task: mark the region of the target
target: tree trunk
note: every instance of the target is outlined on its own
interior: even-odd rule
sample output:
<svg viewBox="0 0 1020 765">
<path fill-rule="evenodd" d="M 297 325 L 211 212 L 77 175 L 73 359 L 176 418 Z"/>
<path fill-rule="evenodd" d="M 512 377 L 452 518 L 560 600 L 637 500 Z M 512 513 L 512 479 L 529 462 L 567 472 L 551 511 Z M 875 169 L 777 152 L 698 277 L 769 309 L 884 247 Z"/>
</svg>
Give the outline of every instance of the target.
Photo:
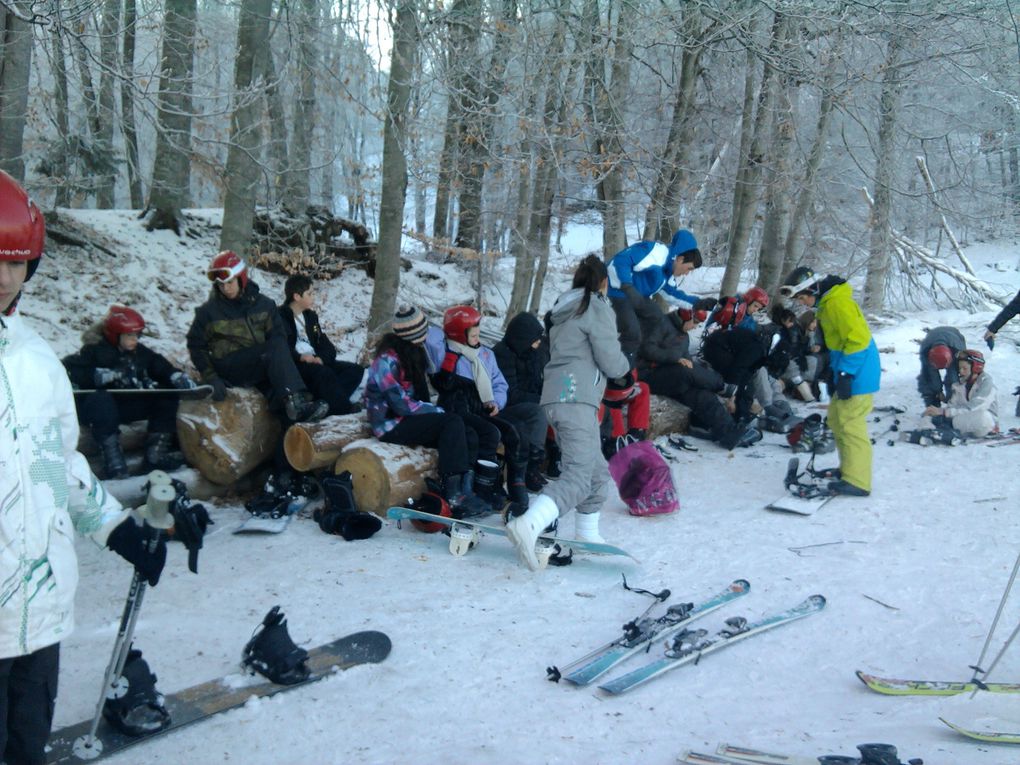
<svg viewBox="0 0 1020 765">
<path fill-rule="evenodd" d="M 294 214 L 304 214 L 310 202 L 310 175 L 312 164 L 311 147 L 316 118 L 315 73 L 318 66 L 319 52 L 315 42 L 318 24 L 317 19 L 318 13 L 316 0 L 301 0 L 298 4 L 298 81 L 295 91 L 295 100 L 293 112 L 292 145 L 290 156 L 291 163 L 288 174 L 288 193 L 283 205 Z"/>
<path fill-rule="evenodd" d="M 680 210 L 688 183 L 689 148 L 692 144 L 694 103 L 702 50 L 700 43 L 706 33 L 701 24 L 701 14 L 695 6 L 689 6 L 685 11 L 683 22 L 683 39 L 692 43 L 683 45 L 678 80 L 674 86 L 676 94 L 670 130 L 657 172 L 655 183 L 646 213 L 643 240 L 668 242 L 681 226 Z"/>
<path fill-rule="evenodd" d="M 374 339 L 388 324 L 394 314 L 400 274 L 400 252 L 407 185 L 407 160 L 404 152 L 407 136 L 408 107 L 410 102 L 412 66 L 418 41 L 416 0 L 399 0 L 397 4 L 384 130 L 383 158 L 379 224 L 379 239 L 376 254 L 375 278 L 368 322 L 368 345 L 372 345 Z"/>
<path fill-rule="evenodd" d="M 197 0 L 166 0 L 160 70 L 161 74 L 157 111 L 157 139 L 152 179 L 146 217 L 146 229 L 171 229 L 180 236 L 184 231 L 182 209 L 190 203 L 191 125 L 196 8 Z"/>
<path fill-rule="evenodd" d="M 32 26 L 17 16 L 13 9 L 17 9 L 21 15 L 31 17 L 31 4 L 25 0 L 9 0 L 12 9 L 8 9 L 6 4 L 0 4 L 0 168 L 19 181 L 24 181 L 25 169 L 23 150 L 23 137 L 26 124 L 29 83 L 33 42 Z"/>
<path fill-rule="evenodd" d="M 814 140 L 807 159 L 795 207 L 791 217 L 786 237 L 784 258 L 781 270 L 781 278 L 799 264 L 802 249 L 801 236 L 814 195 L 814 185 L 828 141 L 828 130 L 836 100 L 835 84 L 838 68 L 842 61 L 842 56 L 838 55 L 842 49 L 840 36 L 833 52 L 829 52 L 829 60 L 823 80 L 819 111 Z"/>
<path fill-rule="evenodd" d="M 874 203 L 870 218 L 870 249 L 864 295 L 864 307 L 871 311 L 880 311 L 883 306 L 889 271 L 892 259 L 891 226 L 890 219 L 895 145 L 896 113 L 898 106 L 902 74 L 899 70 L 899 61 L 903 38 L 894 30 L 889 36 L 879 107 L 878 143 L 876 154 Z"/>
<path fill-rule="evenodd" d="M 98 104 L 98 129 L 96 135 L 97 142 L 112 161 L 114 156 L 113 147 L 115 104 L 114 88 L 118 70 L 118 34 L 121 24 L 121 0 L 104 0 L 100 36 L 100 56 L 101 68 Z M 116 164 L 109 166 L 96 176 L 96 201 L 98 209 L 112 209 L 115 203 Z"/>
<path fill-rule="evenodd" d="M 796 84 L 792 77 L 784 76 L 777 90 L 775 122 L 771 148 L 768 153 L 772 160 L 768 175 L 765 202 L 765 212 L 759 256 L 757 284 L 770 294 L 775 294 L 783 277 L 784 243 L 790 211 L 790 153 L 795 130 L 792 95 L 796 94 Z"/>
<path fill-rule="evenodd" d="M 242 0 L 237 35 L 237 52 L 234 73 L 234 108 L 231 120 L 230 140 L 224 175 L 224 210 L 219 249 L 245 253 L 250 249 L 258 185 L 261 175 L 257 159 L 261 142 L 262 95 L 259 74 L 265 70 L 264 58 L 269 56 L 269 37 L 272 0 Z"/>
<path fill-rule="evenodd" d="M 60 142 L 53 161 L 51 174 L 58 182 L 55 198 L 55 207 L 69 207 L 71 200 L 70 158 L 68 140 L 70 136 L 68 88 L 66 65 L 66 54 L 63 42 L 64 30 L 60 24 L 54 24 L 51 31 L 53 76 L 54 80 L 54 102 L 55 120 Z"/>
<path fill-rule="evenodd" d="M 268 119 L 270 136 L 267 151 L 272 180 L 269 191 L 270 202 L 275 203 L 286 198 L 286 187 L 290 162 L 288 151 L 288 134 L 286 120 L 281 117 L 286 114 L 278 82 L 278 75 L 272 50 L 268 49 L 261 58 L 263 62 L 263 79 L 265 83 L 264 91 L 266 112 L 271 115 L 280 115 L 281 119 Z"/>
<path fill-rule="evenodd" d="M 728 244 L 728 258 L 720 292 L 725 295 L 732 294 L 737 290 L 758 206 L 758 187 L 775 94 L 776 64 L 782 60 L 790 21 L 783 13 L 776 12 L 773 20 L 771 41 L 765 61 L 749 150 L 741 159 L 741 167 L 735 184 Z"/>
<path fill-rule="evenodd" d="M 605 53 L 598 41 L 600 37 L 600 13 L 598 0 L 587 0 L 585 7 L 589 38 L 585 83 L 585 103 L 593 133 L 591 144 L 592 161 L 596 178 L 596 191 L 603 220 L 603 256 L 607 260 L 626 246 L 626 232 L 623 163 L 626 158 L 622 145 L 623 120 L 622 111 L 627 100 L 630 77 L 630 59 L 633 48 L 631 37 L 632 18 L 635 11 L 634 4 L 626 0 L 617 4 L 617 18 L 614 26 L 611 20 L 614 2 L 610 0 L 609 19 L 605 37 L 612 40 L 613 50 L 608 85 L 605 69 Z"/>
<path fill-rule="evenodd" d="M 452 117 L 457 107 L 452 97 L 448 99 L 447 116 L 444 129 L 443 144 L 440 154 L 437 178 L 435 206 L 433 218 L 433 236 L 438 239 L 449 239 L 450 233 L 449 219 L 452 196 L 451 188 L 454 168 L 455 151 L 458 139 L 458 120 Z"/>
<path fill-rule="evenodd" d="M 139 160 L 138 140 L 136 127 L 133 85 L 137 14 L 136 0 L 125 0 L 121 92 L 122 128 L 124 137 L 131 203 L 132 209 L 141 209 L 144 204 L 144 193 Z"/>
<path fill-rule="evenodd" d="M 451 29 L 449 58 L 453 74 L 451 98 L 457 101 L 457 108 L 453 113 L 459 124 L 456 131 L 457 145 L 454 167 L 454 190 L 457 201 L 457 218 L 455 246 L 479 249 L 481 185 L 481 166 L 475 160 L 476 147 L 483 139 L 480 131 L 482 127 L 479 113 L 482 90 L 481 78 L 484 76 L 479 47 L 483 14 L 481 0 L 454 0 L 450 10 L 449 22 Z"/>
</svg>

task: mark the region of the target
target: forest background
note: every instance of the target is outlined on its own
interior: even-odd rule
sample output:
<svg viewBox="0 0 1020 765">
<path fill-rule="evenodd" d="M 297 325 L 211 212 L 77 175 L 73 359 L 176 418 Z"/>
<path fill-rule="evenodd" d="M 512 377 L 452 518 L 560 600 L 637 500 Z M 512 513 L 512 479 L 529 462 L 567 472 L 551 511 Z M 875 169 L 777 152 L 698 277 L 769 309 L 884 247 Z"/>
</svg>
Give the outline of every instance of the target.
<svg viewBox="0 0 1020 765">
<path fill-rule="evenodd" d="M 188 207 L 223 207 L 220 246 L 257 257 L 276 255 L 278 267 L 337 273 L 349 253 L 359 251 L 375 280 L 368 329 L 380 329 L 392 314 L 400 281 L 402 240 L 417 238 L 437 260 L 461 260 L 473 270 L 479 296 L 498 257 L 513 257 L 516 277 L 505 305 L 485 307 L 500 317 L 539 307 L 549 255 L 571 215 L 599 216 L 606 258 L 639 238 L 666 240 L 681 226 L 695 231 L 708 264 L 725 266 L 721 294 L 757 283 L 772 292 L 787 270 L 802 262 L 860 279 L 867 311 L 928 305 L 987 310 L 1007 297 L 976 278 L 959 243 L 1015 237 L 1020 213 L 1020 33 L 1012 2 L 907 2 L 661 2 L 657 0 L 237 0 L 0 0 L 0 167 L 25 182 L 45 208 L 135 208 L 150 227 L 189 235 Z M 287 226 L 288 239 L 259 239 L 257 217 Z M 362 232 L 348 248 L 352 224 Z M 322 220 L 344 219 L 323 232 Z"/>
</svg>

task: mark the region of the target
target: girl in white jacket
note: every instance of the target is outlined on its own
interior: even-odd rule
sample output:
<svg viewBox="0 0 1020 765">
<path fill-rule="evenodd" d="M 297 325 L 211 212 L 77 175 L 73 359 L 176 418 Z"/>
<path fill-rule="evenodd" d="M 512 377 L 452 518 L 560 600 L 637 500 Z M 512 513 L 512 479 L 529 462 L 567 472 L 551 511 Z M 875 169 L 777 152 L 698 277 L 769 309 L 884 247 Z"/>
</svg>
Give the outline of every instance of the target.
<svg viewBox="0 0 1020 765">
<path fill-rule="evenodd" d="M 960 379 L 952 385 L 950 400 L 944 407 L 930 406 L 925 409 L 925 415 L 931 416 L 934 426 L 947 425 L 957 430 L 962 436 L 979 437 L 985 436 L 998 429 L 997 391 L 991 376 L 984 371 L 985 361 L 980 350 L 960 350 L 955 356 Z"/>
</svg>

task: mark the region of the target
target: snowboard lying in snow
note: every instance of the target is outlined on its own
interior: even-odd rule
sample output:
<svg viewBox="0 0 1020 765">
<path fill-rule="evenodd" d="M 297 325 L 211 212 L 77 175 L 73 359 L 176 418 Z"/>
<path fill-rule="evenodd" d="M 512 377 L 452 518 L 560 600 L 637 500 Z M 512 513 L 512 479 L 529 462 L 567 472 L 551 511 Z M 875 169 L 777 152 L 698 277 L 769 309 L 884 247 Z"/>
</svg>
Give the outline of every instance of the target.
<svg viewBox="0 0 1020 765">
<path fill-rule="evenodd" d="M 288 504 L 284 512 L 256 514 L 247 513 L 247 517 L 234 529 L 233 534 L 278 534 L 287 529 L 294 516 L 318 498 L 302 496 L 295 496 Z"/>
<path fill-rule="evenodd" d="M 507 537 L 505 526 L 501 525 L 482 523 L 472 520 L 459 520 L 449 517 L 441 516 L 403 507 L 390 507 L 387 512 L 387 518 L 398 521 L 414 519 L 440 523 L 452 527 L 456 525 L 468 527 L 484 534 Z M 538 538 L 550 541 L 565 549 L 569 547 L 574 550 L 607 555 L 616 555 L 629 557 L 637 563 L 637 559 L 621 548 L 607 543 L 595 543 L 563 538 L 542 533 Z"/>
<path fill-rule="evenodd" d="M 91 718 L 55 731 L 51 734 L 47 749 L 47 763 L 74 763 L 97 760 L 221 713 L 244 705 L 249 699 L 270 696 L 301 687 L 360 664 L 382 662 L 391 651 L 391 641 L 385 633 L 374 631 L 358 632 L 309 650 L 306 664 L 310 672 L 308 679 L 292 685 L 279 685 L 261 677 L 237 673 L 206 682 L 165 696 L 165 706 L 171 716 L 171 724 L 163 730 L 142 736 L 130 736 L 110 726 L 104 719 L 100 721 L 97 732 L 98 746 L 87 747 L 85 740 L 93 723 Z"/>
</svg>

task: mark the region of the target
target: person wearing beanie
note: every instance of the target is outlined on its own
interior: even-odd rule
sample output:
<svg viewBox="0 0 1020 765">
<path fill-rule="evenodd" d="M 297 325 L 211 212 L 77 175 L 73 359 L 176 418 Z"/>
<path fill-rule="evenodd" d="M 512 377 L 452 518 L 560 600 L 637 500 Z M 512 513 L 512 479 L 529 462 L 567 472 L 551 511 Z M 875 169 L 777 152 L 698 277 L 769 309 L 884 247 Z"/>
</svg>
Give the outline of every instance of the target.
<svg viewBox="0 0 1020 765">
<path fill-rule="evenodd" d="M 320 326 L 318 315 L 314 310 L 315 298 L 312 279 L 301 273 L 287 278 L 284 288 L 285 300 L 279 309 L 287 344 L 299 373 L 314 397 L 327 403 L 330 415 L 344 415 L 358 410 L 366 371 L 362 365 L 338 359 L 335 346 Z"/>
<path fill-rule="evenodd" d="M 674 234 L 669 245 L 653 241 L 640 241 L 620 251 L 608 262 L 609 286 L 608 295 L 616 316 L 622 350 L 634 366 L 641 341 L 640 324 L 637 312 L 645 302 L 661 291 L 679 301 L 682 307 L 691 307 L 700 299 L 680 289 L 676 280 L 702 266 L 702 257 L 693 233 L 682 228 Z"/>
<path fill-rule="evenodd" d="M 465 419 L 432 403 L 427 378 L 429 359 L 424 347 L 428 321 L 417 307 L 401 306 L 393 319 L 390 330 L 380 340 L 368 373 L 365 391 L 365 405 L 370 425 L 375 436 L 382 442 L 436 448 L 438 452 L 438 468 L 444 495 L 455 517 L 465 518 L 476 517 L 491 512 L 493 508 L 473 492 L 474 465 L 480 459 L 494 465 L 501 434 L 496 426 L 480 418 Z"/>
<path fill-rule="evenodd" d="M 869 496 L 872 483 L 872 450 L 867 427 L 867 416 L 873 408 L 873 394 L 879 390 L 881 373 L 878 350 L 862 311 L 853 298 L 852 289 L 845 279 L 833 275 L 821 276 L 808 267 L 797 267 L 786 278 L 780 293 L 815 311 L 829 353 L 833 393 L 827 417 L 839 453 L 841 478 L 829 483 L 830 492 L 854 496 Z"/>
<path fill-rule="evenodd" d="M 918 390 L 926 407 L 937 407 L 949 400 L 955 383 L 959 380 L 958 366 L 955 362 L 957 353 L 966 349 L 966 342 L 959 330 L 950 326 L 939 326 L 928 331 L 922 340 L 919 350 L 921 369 L 917 380 Z M 945 370 L 944 380 L 941 371 Z"/>
</svg>

